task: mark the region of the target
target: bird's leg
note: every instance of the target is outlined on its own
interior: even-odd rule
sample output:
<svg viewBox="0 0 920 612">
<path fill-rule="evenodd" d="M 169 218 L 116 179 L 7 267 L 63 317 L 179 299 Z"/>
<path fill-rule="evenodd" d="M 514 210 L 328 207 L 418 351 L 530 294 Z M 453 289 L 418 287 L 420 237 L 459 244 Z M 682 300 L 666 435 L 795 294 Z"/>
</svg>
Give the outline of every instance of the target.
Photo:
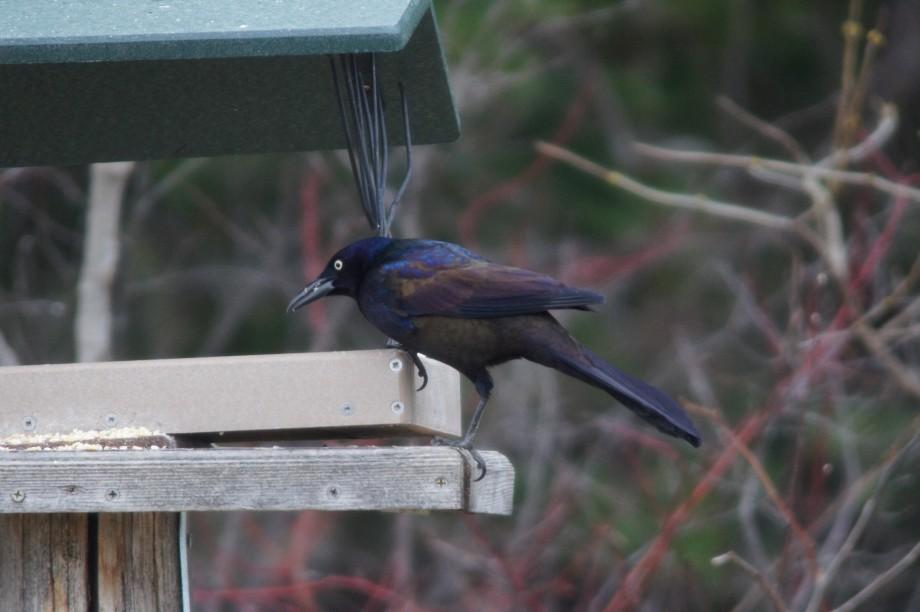
<svg viewBox="0 0 920 612">
<path fill-rule="evenodd" d="M 432 439 L 432 445 L 447 446 L 464 449 L 468 451 L 476 463 L 480 471 L 480 475 L 474 480 L 478 482 L 485 477 L 487 471 L 486 464 L 479 452 L 473 448 L 473 441 L 476 435 L 488 398 L 481 398 L 468 427 L 463 437 L 458 440 L 448 439 L 441 437 L 436 437 Z"/>
<path fill-rule="evenodd" d="M 468 451 L 476 463 L 480 471 L 480 475 L 475 479 L 476 483 L 484 478 L 487 471 L 486 464 L 480 453 L 473 448 L 473 441 L 477 433 L 491 391 L 492 379 L 483 368 L 482 375 L 474 378 L 476 388 L 480 396 L 480 400 L 476 408 L 465 433 L 461 439 L 455 440 L 438 437 L 432 438 L 432 444 L 464 449 Z"/>
<path fill-rule="evenodd" d="M 404 351 L 408 354 L 417 370 L 419 376 L 422 380 L 422 385 L 415 391 L 421 391 L 426 388 L 429 378 L 426 368 L 419 357 L 417 352 L 411 350 L 392 338 L 388 338 L 386 344 L 386 348 L 393 348 Z"/>
</svg>

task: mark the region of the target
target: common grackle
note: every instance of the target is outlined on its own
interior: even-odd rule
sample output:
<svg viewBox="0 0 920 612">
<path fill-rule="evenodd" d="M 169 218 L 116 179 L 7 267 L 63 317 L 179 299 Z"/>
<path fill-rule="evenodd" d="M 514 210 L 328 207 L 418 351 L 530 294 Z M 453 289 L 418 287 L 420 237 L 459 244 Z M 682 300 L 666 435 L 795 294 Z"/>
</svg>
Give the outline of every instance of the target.
<svg viewBox="0 0 920 612">
<path fill-rule="evenodd" d="M 552 278 L 526 270 L 495 264 L 455 244 L 440 241 L 375 237 L 356 241 L 335 254 L 318 278 L 304 288 L 288 305 L 288 313 L 326 295 L 346 295 L 355 299 L 363 315 L 411 356 L 425 385 L 428 379 L 417 353 L 421 353 L 454 367 L 472 381 L 481 399 L 464 436 L 455 442 L 437 438 L 433 442 L 468 449 L 482 471 L 477 481 L 485 475 L 485 464 L 472 445 L 494 382 L 486 368 L 520 357 L 555 369 L 604 390 L 662 432 L 688 441 L 693 447 L 700 444 L 700 435 L 687 415 L 675 401 L 657 389 L 614 368 L 574 340 L 548 311 L 556 309 L 589 310 L 589 306 L 604 301 L 600 294 L 567 286 Z"/>
</svg>

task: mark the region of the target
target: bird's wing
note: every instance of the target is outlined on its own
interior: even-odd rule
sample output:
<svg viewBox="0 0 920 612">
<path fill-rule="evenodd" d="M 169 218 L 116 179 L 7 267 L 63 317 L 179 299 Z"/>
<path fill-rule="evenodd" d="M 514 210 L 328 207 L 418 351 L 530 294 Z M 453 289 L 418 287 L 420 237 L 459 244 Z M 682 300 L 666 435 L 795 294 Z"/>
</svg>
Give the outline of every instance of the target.
<svg viewBox="0 0 920 612">
<path fill-rule="evenodd" d="M 535 313 L 556 309 L 587 309 L 588 305 L 602 303 L 603 297 L 593 292 L 570 287 L 548 276 L 517 268 L 495 264 L 477 257 L 465 259 L 453 252 L 450 257 L 442 261 L 435 257 L 406 257 L 386 263 L 384 267 L 388 282 L 400 310 L 411 316 L 434 315 L 470 318 L 491 318 Z"/>
</svg>

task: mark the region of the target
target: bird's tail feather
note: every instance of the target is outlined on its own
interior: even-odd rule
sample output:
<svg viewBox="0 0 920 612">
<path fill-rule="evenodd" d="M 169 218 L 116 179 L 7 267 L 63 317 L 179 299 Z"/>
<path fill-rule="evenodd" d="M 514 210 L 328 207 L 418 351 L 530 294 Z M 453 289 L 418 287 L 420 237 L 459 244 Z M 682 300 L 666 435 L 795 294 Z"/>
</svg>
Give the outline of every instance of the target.
<svg viewBox="0 0 920 612">
<path fill-rule="evenodd" d="M 606 391 L 629 409 L 664 433 L 684 439 L 696 448 L 701 444 L 700 436 L 694 425 L 686 413 L 674 400 L 658 389 L 619 370 L 584 347 L 579 347 L 581 354 L 569 355 L 555 354 L 557 360 L 555 367 L 565 373 Z"/>
</svg>

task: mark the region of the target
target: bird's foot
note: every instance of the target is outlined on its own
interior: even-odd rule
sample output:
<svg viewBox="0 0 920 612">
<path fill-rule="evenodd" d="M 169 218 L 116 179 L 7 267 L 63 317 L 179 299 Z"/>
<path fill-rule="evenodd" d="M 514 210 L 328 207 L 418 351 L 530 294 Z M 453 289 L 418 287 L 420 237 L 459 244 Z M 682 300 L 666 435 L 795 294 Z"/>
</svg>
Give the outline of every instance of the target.
<svg viewBox="0 0 920 612">
<path fill-rule="evenodd" d="M 415 391 L 421 391 L 426 388 L 429 378 L 427 371 L 424 365 L 416 352 L 410 350 L 397 341 L 391 338 L 388 338 L 386 344 L 386 348 L 393 348 L 404 351 L 408 354 L 417 370 L 419 376 L 422 380 L 422 385 Z"/>
<path fill-rule="evenodd" d="M 470 453 L 479 470 L 479 475 L 473 482 L 477 482 L 483 479 L 486 475 L 487 471 L 486 464 L 480 453 L 473 447 L 472 442 L 465 437 L 461 439 L 457 440 L 440 437 L 434 437 L 430 443 L 435 446 L 446 446 L 465 450 Z"/>
<path fill-rule="evenodd" d="M 429 378 L 427 371 L 425 367 L 417 353 L 403 349 L 410 357 L 414 365 L 417 369 L 418 375 L 422 379 L 422 383 L 416 391 L 421 391 L 426 388 Z"/>
</svg>

